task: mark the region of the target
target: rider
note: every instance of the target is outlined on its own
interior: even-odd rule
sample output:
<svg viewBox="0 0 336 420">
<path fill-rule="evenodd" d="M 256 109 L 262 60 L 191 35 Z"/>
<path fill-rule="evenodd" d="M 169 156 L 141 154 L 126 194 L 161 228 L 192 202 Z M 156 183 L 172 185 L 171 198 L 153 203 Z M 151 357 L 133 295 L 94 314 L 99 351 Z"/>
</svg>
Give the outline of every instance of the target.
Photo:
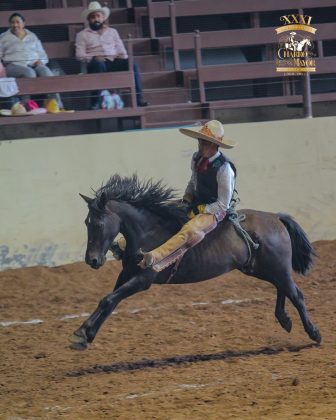
<svg viewBox="0 0 336 420">
<path fill-rule="evenodd" d="M 160 271 L 184 255 L 186 251 L 201 241 L 207 233 L 214 229 L 220 221 L 224 219 L 229 208 L 234 194 L 236 170 L 232 162 L 219 151 L 219 147 L 229 149 L 235 146 L 235 142 L 224 137 L 224 128 L 220 121 L 210 120 L 198 131 L 181 128 L 181 133 L 198 140 L 198 152 L 194 153 L 191 164 L 192 174 L 184 194 L 183 199 L 191 208 L 189 215 L 190 220 L 182 227 L 180 231 L 159 247 L 143 254 L 143 259 L 139 264 L 141 268 L 153 267 L 156 271 Z M 121 256 L 115 244 L 111 249 L 115 256 Z M 123 238 L 118 243 L 124 249 L 125 242 Z"/>
<path fill-rule="evenodd" d="M 289 49 L 293 49 L 293 51 L 296 51 L 297 50 L 298 42 L 295 38 L 296 32 L 290 32 L 290 37 L 289 35 L 287 43 L 293 47 Z"/>
</svg>

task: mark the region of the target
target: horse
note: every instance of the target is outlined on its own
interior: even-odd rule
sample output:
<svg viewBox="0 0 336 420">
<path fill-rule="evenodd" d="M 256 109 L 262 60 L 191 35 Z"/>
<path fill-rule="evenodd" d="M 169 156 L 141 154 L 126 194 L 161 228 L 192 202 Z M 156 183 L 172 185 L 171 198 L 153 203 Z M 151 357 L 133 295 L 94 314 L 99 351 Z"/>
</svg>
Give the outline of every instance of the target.
<svg viewBox="0 0 336 420">
<path fill-rule="evenodd" d="M 246 216 L 241 225 L 259 244 L 251 259 L 245 241 L 237 233 L 231 221 L 226 218 L 198 244 L 185 254 L 177 267 L 171 266 L 158 273 L 150 268 L 142 269 L 138 266 L 140 249 L 149 251 L 162 244 L 178 231 L 188 219 L 186 208 L 176 201 L 176 191 L 163 185 L 162 181 L 140 181 L 136 175 L 125 177 L 116 174 L 103 186 L 95 192 L 95 197 L 91 198 L 80 194 L 88 205 L 89 211 L 85 221 L 88 236 L 85 262 L 94 269 L 98 269 L 106 262 L 106 256 L 119 232 L 125 237 L 127 245 L 122 257 L 122 270 L 119 274 L 113 291 L 101 300 L 96 309 L 74 333 L 70 338 L 72 349 L 85 350 L 93 341 L 99 329 L 120 302 L 124 299 L 139 292 L 147 290 L 152 284 L 180 284 L 204 281 L 236 269 L 246 274 L 271 283 L 276 287 L 277 293 L 275 315 L 282 328 L 290 332 L 293 324 L 285 309 L 285 302 L 288 298 L 299 313 L 305 331 L 313 341 L 320 343 L 321 337 L 319 330 L 310 320 L 304 301 L 304 296 L 292 278 L 292 269 L 297 273 L 306 274 L 313 262 L 314 251 L 305 233 L 298 223 L 290 215 L 246 209 L 237 212 Z"/>
<path fill-rule="evenodd" d="M 285 43 L 286 50 L 287 49 L 294 51 L 298 51 L 300 52 L 304 50 L 304 49 L 307 50 L 307 48 L 312 46 L 311 40 L 308 38 L 306 38 L 300 41 L 288 42 Z"/>
</svg>

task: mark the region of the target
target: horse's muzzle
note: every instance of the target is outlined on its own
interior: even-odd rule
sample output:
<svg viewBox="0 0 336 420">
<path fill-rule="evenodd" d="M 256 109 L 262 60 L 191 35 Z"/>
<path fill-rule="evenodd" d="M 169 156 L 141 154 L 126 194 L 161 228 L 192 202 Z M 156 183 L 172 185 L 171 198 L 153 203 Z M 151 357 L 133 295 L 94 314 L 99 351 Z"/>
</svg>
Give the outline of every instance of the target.
<svg viewBox="0 0 336 420">
<path fill-rule="evenodd" d="M 86 258 L 86 263 L 91 266 L 90 267 L 94 269 L 98 269 L 105 263 L 106 259 L 106 257 L 104 256 L 100 258 L 97 257 L 93 258 Z"/>
</svg>

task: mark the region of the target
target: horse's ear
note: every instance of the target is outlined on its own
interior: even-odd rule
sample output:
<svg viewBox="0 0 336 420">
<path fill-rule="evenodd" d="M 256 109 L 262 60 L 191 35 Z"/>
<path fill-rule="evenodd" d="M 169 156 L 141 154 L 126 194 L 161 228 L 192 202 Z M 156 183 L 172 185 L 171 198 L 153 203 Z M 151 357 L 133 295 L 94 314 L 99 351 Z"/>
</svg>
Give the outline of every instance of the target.
<svg viewBox="0 0 336 420">
<path fill-rule="evenodd" d="M 102 192 L 100 196 L 99 203 L 98 202 L 98 207 L 102 210 L 104 210 L 106 204 L 108 200 L 107 199 L 106 193 L 104 192 Z"/>
<path fill-rule="evenodd" d="M 80 192 L 79 195 L 83 198 L 85 202 L 89 205 L 92 203 L 93 199 L 81 194 Z"/>
</svg>

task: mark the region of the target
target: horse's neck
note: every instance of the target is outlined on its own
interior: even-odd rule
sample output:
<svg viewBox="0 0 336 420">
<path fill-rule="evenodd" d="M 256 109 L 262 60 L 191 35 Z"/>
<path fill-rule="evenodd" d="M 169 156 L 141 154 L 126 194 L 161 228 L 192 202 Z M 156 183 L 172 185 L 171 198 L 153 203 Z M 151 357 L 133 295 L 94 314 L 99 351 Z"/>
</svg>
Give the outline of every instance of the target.
<svg viewBox="0 0 336 420">
<path fill-rule="evenodd" d="M 138 209 L 126 203 L 120 203 L 119 209 L 117 213 L 121 220 L 122 221 L 120 229 L 120 233 L 125 237 L 127 244 L 133 248 L 138 249 L 141 243 L 143 243 L 147 236 L 149 232 L 159 225 L 158 217 L 148 211 L 142 209 Z"/>
<path fill-rule="evenodd" d="M 297 51 L 301 51 L 304 49 L 302 48 L 307 48 L 308 41 L 306 40 L 308 39 L 306 39 L 302 40 L 302 41 L 298 43 Z"/>
</svg>

